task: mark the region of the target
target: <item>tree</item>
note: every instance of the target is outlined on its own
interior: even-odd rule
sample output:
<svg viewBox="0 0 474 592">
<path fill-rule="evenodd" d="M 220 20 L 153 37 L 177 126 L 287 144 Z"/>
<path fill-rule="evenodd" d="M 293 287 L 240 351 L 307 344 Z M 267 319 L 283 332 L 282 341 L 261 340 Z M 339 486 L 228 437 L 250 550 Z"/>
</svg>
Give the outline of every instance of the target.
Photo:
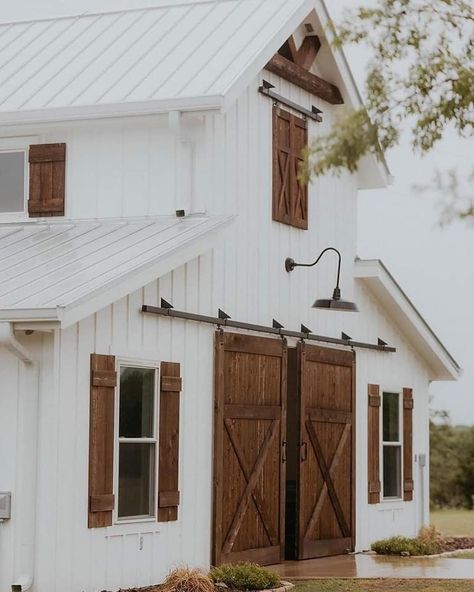
<svg viewBox="0 0 474 592">
<path fill-rule="evenodd" d="M 472 510 L 474 505 L 474 427 L 462 426 L 452 426 L 448 412 L 442 411 L 436 411 L 432 410 L 430 420 L 430 499 L 432 508 L 464 508 Z"/>
<path fill-rule="evenodd" d="M 304 175 L 306 179 L 329 172 L 340 173 L 344 168 L 354 173 L 361 158 L 367 154 L 374 154 L 379 158 L 382 152 L 398 144 L 402 127 L 409 127 L 413 150 L 420 154 L 427 153 L 442 139 L 448 128 L 454 128 L 459 135 L 466 138 L 472 134 L 474 125 L 474 6 L 471 0 L 376 0 L 373 8 L 360 8 L 346 13 L 337 30 L 333 29 L 335 47 L 350 44 L 367 44 L 373 55 L 366 77 L 367 110 L 344 111 L 327 136 L 316 139 L 308 151 Z"/>
</svg>

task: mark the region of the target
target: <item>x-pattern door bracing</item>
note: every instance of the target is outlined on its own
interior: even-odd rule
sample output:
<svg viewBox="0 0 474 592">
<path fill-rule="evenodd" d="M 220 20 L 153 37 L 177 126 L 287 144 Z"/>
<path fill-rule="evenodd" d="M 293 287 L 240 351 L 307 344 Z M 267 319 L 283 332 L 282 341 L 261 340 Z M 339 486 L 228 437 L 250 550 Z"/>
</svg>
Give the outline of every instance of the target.
<svg viewBox="0 0 474 592">
<path fill-rule="evenodd" d="M 298 382 L 300 406 L 299 516 L 298 555 L 300 559 L 344 553 L 353 549 L 353 494 L 354 470 L 353 447 L 353 376 L 354 358 L 353 353 L 310 346 L 301 343 L 298 347 Z"/>
<path fill-rule="evenodd" d="M 270 339 L 217 332 L 216 339 L 214 485 L 214 537 L 213 562 L 217 564 L 229 561 L 250 560 L 263 564 L 277 563 L 283 558 L 284 519 L 286 391 L 286 343 L 280 339 Z"/>
</svg>

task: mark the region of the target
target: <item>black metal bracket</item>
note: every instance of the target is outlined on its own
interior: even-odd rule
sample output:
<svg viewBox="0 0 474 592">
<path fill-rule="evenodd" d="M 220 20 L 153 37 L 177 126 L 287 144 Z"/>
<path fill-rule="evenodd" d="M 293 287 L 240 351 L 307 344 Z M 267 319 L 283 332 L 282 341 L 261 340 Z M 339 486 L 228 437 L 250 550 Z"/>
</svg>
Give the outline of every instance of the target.
<svg viewBox="0 0 474 592">
<path fill-rule="evenodd" d="M 276 93 L 271 89 L 275 86 L 264 80 L 258 91 L 259 93 L 272 99 L 274 102 L 282 104 L 319 123 L 323 122 L 321 117 L 322 111 L 313 105 L 311 111 Z"/>
</svg>

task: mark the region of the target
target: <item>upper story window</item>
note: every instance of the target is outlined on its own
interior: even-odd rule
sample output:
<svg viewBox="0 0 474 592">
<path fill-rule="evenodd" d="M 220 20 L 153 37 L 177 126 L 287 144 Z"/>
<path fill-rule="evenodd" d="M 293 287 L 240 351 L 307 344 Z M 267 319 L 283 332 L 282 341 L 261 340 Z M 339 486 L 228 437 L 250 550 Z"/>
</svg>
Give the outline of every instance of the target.
<svg viewBox="0 0 474 592">
<path fill-rule="evenodd" d="M 9 220 L 18 218 L 35 217 L 65 216 L 65 162 L 66 148 L 65 144 L 31 144 L 32 138 L 0 138 L 0 219 Z"/>
<path fill-rule="evenodd" d="M 125 366 L 120 366 L 118 437 L 118 456 L 117 471 L 118 493 L 118 520 L 154 517 L 155 513 L 155 495 L 157 448 L 157 424 L 156 420 L 157 398 L 157 368 Z"/>
<path fill-rule="evenodd" d="M 0 151 L 0 213 L 15 214 L 24 214 L 26 205 L 26 151 Z"/>
<path fill-rule="evenodd" d="M 382 454 L 383 476 L 383 499 L 398 499 L 402 497 L 402 432 L 401 425 L 402 415 L 400 411 L 400 397 L 399 393 L 395 393 L 383 392 L 382 417 Z"/>
<path fill-rule="evenodd" d="M 308 229 L 308 186 L 298 180 L 300 168 L 304 158 L 303 153 L 308 144 L 308 138 L 307 121 L 288 112 L 277 106 L 273 106 L 273 220 L 278 221 L 302 229 Z"/>
</svg>

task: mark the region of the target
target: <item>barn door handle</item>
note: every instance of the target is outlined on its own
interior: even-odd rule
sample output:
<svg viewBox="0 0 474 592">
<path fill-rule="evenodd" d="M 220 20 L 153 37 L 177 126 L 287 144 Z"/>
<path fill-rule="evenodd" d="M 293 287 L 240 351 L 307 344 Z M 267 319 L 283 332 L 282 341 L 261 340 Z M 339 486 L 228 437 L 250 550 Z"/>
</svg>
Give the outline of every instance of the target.
<svg viewBox="0 0 474 592">
<path fill-rule="evenodd" d="M 285 439 L 282 443 L 282 463 L 285 463 L 287 460 L 287 442 Z"/>
<path fill-rule="evenodd" d="M 307 460 L 307 443 L 305 442 L 304 441 L 301 445 L 301 461 L 303 462 Z"/>
</svg>

